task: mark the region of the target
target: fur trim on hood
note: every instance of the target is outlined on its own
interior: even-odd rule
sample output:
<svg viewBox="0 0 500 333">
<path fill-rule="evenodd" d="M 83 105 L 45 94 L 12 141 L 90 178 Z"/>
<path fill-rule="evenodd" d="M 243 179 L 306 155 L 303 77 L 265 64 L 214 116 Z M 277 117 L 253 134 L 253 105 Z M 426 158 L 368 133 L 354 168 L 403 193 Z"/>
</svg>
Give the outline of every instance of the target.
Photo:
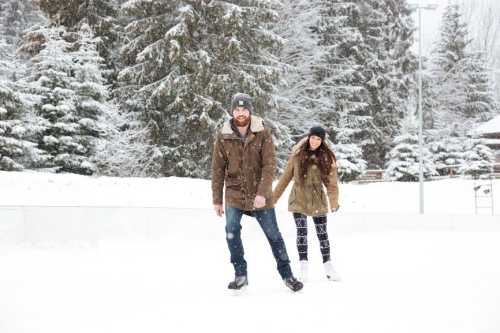
<svg viewBox="0 0 500 333">
<path fill-rule="evenodd" d="M 255 116 L 251 116 L 250 129 L 250 131 L 255 133 L 263 131 L 265 128 L 264 129 L 263 119 L 259 117 Z M 226 135 L 231 133 L 232 135 L 233 131 L 231 127 L 230 121 L 226 121 L 228 122 L 225 122 L 221 131 L 221 133 Z"/>
</svg>

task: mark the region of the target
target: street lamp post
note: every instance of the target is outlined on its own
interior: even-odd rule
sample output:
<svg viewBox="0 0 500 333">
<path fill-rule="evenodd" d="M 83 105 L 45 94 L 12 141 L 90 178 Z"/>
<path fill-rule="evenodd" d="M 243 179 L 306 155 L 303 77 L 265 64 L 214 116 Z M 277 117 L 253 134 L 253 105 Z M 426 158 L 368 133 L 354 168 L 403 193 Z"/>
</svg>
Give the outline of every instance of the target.
<svg viewBox="0 0 500 333">
<path fill-rule="evenodd" d="M 409 6 L 413 9 L 416 9 L 418 12 L 419 47 L 418 48 L 419 55 L 418 68 L 418 108 L 419 130 L 419 210 L 420 214 L 424 214 L 424 188 L 423 165 L 423 123 L 422 100 L 422 13 L 421 15 L 423 9 L 428 10 L 434 10 L 439 6 L 435 4 L 429 4 L 423 5 L 419 4 L 415 4 Z"/>
</svg>

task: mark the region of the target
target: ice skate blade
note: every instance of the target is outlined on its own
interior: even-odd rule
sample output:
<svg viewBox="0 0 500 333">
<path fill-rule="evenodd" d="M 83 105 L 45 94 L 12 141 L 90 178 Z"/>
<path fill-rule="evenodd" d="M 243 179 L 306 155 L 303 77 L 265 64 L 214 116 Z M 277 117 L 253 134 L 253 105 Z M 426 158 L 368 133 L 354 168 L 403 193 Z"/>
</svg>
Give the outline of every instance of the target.
<svg viewBox="0 0 500 333">
<path fill-rule="evenodd" d="M 246 285 L 238 289 L 228 289 L 230 295 L 233 296 L 240 296 L 244 294 L 248 287 L 248 285 Z"/>
<path fill-rule="evenodd" d="M 341 282 L 342 280 L 340 276 L 336 275 L 327 275 L 326 277 L 328 281 L 335 282 Z"/>
</svg>

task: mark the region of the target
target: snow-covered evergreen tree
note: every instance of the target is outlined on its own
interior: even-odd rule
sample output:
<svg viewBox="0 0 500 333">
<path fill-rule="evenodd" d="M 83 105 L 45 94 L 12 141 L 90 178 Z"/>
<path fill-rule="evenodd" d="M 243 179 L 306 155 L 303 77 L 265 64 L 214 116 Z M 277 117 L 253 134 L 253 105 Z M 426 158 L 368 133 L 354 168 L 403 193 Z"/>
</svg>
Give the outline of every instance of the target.
<svg viewBox="0 0 500 333">
<path fill-rule="evenodd" d="M 30 0 L 3 0 L 0 4 L 0 170 L 20 170 L 29 167 L 40 160 L 41 156 L 36 148 L 36 144 L 30 141 L 31 127 L 26 121 L 28 110 L 22 99 L 16 82 L 25 72 L 24 62 L 16 57 L 16 49 L 19 45 L 23 30 L 31 25 L 43 22 L 40 13 Z"/>
<path fill-rule="evenodd" d="M 376 60 L 372 61 L 373 65 L 372 75 L 367 85 L 372 97 L 371 108 L 374 124 L 377 130 L 373 136 L 375 144 L 366 146 L 365 158 L 372 164 L 382 167 L 393 138 L 400 133 L 401 123 L 404 115 L 411 111 L 408 107 L 408 100 L 412 94 L 415 83 L 416 60 L 410 49 L 414 43 L 413 38 L 414 25 L 409 7 L 406 0 L 398 1 L 372 0 L 371 3 L 375 13 L 378 13 L 379 19 L 372 22 L 368 29 L 371 33 L 371 46 L 373 50 L 378 51 Z"/>
<path fill-rule="evenodd" d="M 132 114 L 122 112 L 119 109 L 115 112 L 108 112 L 103 115 L 102 121 L 107 125 L 102 138 L 98 139 L 96 146 L 96 152 L 94 158 L 95 163 L 100 174 L 109 176 L 128 177 L 146 177 L 153 174 L 159 174 L 161 171 L 158 166 L 161 166 L 162 159 L 161 152 L 156 147 L 151 145 L 144 141 L 146 135 L 136 130 L 138 127 Z"/>
<path fill-rule="evenodd" d="M 292 135 L 296 140 L 304 135 L 310 127 L 320 123 L 320 114 L 335 111 L 334 86 L 328 86 L 317 79 L 316 72 L 328 70 L 329 65 L 325 62 L 328 46 L 319 44 L 319 36 L 317 27 L 324 3 L 322 0 L 285 0 L 279 23 L 275 26 L 275 31 L 286 40 L 280 52 L 280 58 L 283 63 L 283 68 L 277 101 L 280 109 L 279 120 L 289 128 Z"/>
<path fill-rule="evenodd" d="M 53 24 L 65 26 L 68 31 L 78 31 L 84 25 L 89 25 L 94 34 L 100 55 L 109 61 L 113 56 L 112 54 L 114 46 L 114 42 L 118 39 L 118 34 L 120 31 L 118 21 L 118 10 L 116 0 L 34 0 L 47 15 Z"/>
<path fill-rule="evenodd" d="M 36 148 L 36 144 L 27 140 L 26 139 L 28 129 L 23 121 L 23 105 L 15 92 L 4 85 L 0 81 L 0 170 L 9 171 L 16 171 L 23 170 L 32 161 L 37 159 L 38 150 Z"/>
<path fill-rule="evenodd" d="M 362 150 L 354 144 L 338 144 L 334 146 L 334 151 L 336 156 L 337 162 L 338 177 L 341 182 L 348 182 L 354 180 L 361 175 L 365 173 L 366 169 L 366 161 L 362 157 Z"/>
<path fill-rule="evenodd" d="M 427 68 L 427 59 L 423 62 L 422 79 L 422 102 L 423 124 L 423 130 L 433 130 L 437 129 L 439 104 L 438 89 L 436 86 L 437 83 L 434 79 L 433 73 Z M 418 112 L 418 104 L 417 100 L 418 96 L 418 86 L 414 85 L 411 95 L 415 97 L 410 97 L 408 104 L 413 108 L 416 115 Z M 436 138 L 437 141 L 440 138 Z"/>
<path fill-rule="evenodd" d="M 22 33 L 28 27 L 42 22 L 43 20 L 39 11 L 30 0 L 3 0 L 0 4 L 0 80 L 4 80 L 13 81 L 17 80 L 20 75 L 23 64 L 19 59 L 16 59 L 15 54 L 16 49 L 19 45 Z"/>
<path fill-rule="evenodd" d="M 320 67 L 315 71 L 316 79 L 323 86 L 334 88 L 335 109 L 320 114 L 321 121 L 329 131 L 330 137 L 338 143 L 336 136 L 341 135 L 347 139 L 347 143 L 355 143 L 362 147 L 368 143 L 371 143 L 369 130 L 373 128 L 372 118 L 369 111 L 370 97 L 365 85 L 367 81 L 364 71 L 369 47 L 360 31 L 361 19 L 361 10 L 357 1 L 326 1 L 321 9 L 317 31 L 319 35 L 319 45 L 329 49 L 323 61 L 328 67 Z"/>
<path fill-rule="evenodd" d="M 0 81 L 12 81 L 12 77 L 15 69 L 14 62 L 14 58 L 12 50 L 12 45 L 9 44 L 4 36 L 0 34 Z"/>
<path fill-rule="evenodd" d="M 3 36 L 0 36 L 0 81 L 7 81 L 7 80 L 11 81 L 15 69 L 13 57 L 13 53 L 11 51 L 11 45 L 7 43 L 7 42 Z"/>
<path fill-rule="evenodd" d="M 440 30 L 440 37 L 434 51 L 435 57 L 434 61 L 444 75 L 450 75 L 459 71 L 459 67 L 457 67 L 467 56 L 466 48 L 470 41 L 467 36 L 468 34 L 468 29 L 467 24 L 463 21 L 459 6 L 460 5 L 449 2 L 445 9 L 442 19 Z"/>
<path fill-rule="evenodd" d="M 7 39 L 8 44 L 12 45 L 15 47 L 20 38 L 23 31 L 30 26 L 41 23 L 43 20 L 37 7 L 34 5 L 32 0 L 3 0 L 0 4 L 0 35 Z"/>
<path fill-rule="evenodd" d="M 118 92 L 126 109 L 137 114 L 147 135 L 144 141 L 159 149 L 151 150 L 155 161 L 159 150 L 162 156 L 160 175 L 171 175 L 197 177 L 209 177 L 210 149 L 216 128 L 227 116 L 224 106 L 229 106 L 231 96 L 237 92 L 245 92 L 254 97 L 254 113 L 266 117 L 274 106 L 271 97 L 278 79 L 277 59 L 274 55 L 282 40 L 268 30 L 266 24 L 276 19 L 277 12 L 269 8 L 271 2 L 258 0 L 234 1 L 206 1 L 184 0 L 163 1 L 155 0 L 133 0 L 123 4 L 122 9 L 130 20 L 127 30 L 129 41 L 122 49 L 122 56 L 126 65 L 119 75 L 121 86 Z"/>
<path fill-rule="evenodd" d="M 394 140 L 394 147 L 389 153 L 389 157 L 384 174 L 384 178 L 395 181 L 419 181 L 419 170 L 420 154 L 418 140 L 416 133 L 417 126 L 413 115 L 409 115 L 405 119 L 402 130 L 402 134 L 397 136 Z M 425 179 L 438 174 L 432 161 L 432 157 L 427 147 L 423 146 L 423 175 Z"/>
<path fill-rule="evenodd" d="M 464 161 L 464 148 L 463 144 L 464 138 L 462 137 L 452 135 L 448 135 L 427 145 L 432 155 L 433 162 L 438 173 L 443 176 L 456 174 L 460 166 Z"/>
<path fill-rule="evenodd" d="M 469 56 L 464 68 L 466 76 L 465 87 L 465 104 L 463 108 L 464 116 L 482 122 L 486 121 L 490 119 L 499 112 L 499 105 L 494 96 L 493 87 L 491 80 L 491 75 L 487 69 L 483 54 L 479 53 L 472 53 Z"/>
<path fill-rule="evenodd" d="M 484 144 L 484 140 L 476 138 L 472 138 L 465 141 L 464 149 L 465 151 L 463 155 L 463 164 L 459 169 L 459 173 L 465 175 L 470 175 L 474 177 L 478 177 L 482 174 L 490 173 L 493 172 L 493 165 L 495 162 L 495 157 L 492 149 Z"/>
<path fill-rule="evenodd" d="M 471 42 L 468 38 L 468 28 L 461 17 L 459 5 L 450 3 L 446 8 L 443 17 L 440 39 L 433 53 L 433 88 L 436 97 L 437 107 L 435 122 L 437 128 L 446 128 L 455 123 L 463 131 L 469 129 L 472 124 L 490 119 L 498 110 L 497 102 L 493 99 L 492 87 L 489 74 L 481 54 L 469 50 L 468 46 Z"/>
<path fill-rule="evenodd" d="M 68 33 L 63 27 L 41 28 L 37 33 L 33 32 L 27 36 L 39 39 L 41 35 L 45 41 L 43 48 L 32 60 L 33 64 L 31 76 L 24 82 L 28 93 L 38 96 L 39 101 L 35 106 L 36 113 L 39 117 L 37 139 L 39 148 L 45 151 L 49 156 L 43 167 L 55 167 L 55 171 L 77 173 L 90 175 L 97 170 L 91 160 L 94 153 L 97 138 L 101 136 L 103 127 L 99 122 L 99 117 L 108 110 L 106 103 L 107 93 L 102 76 L 102 61 L 96 49 L 96 44 L 90 28 L 83 26 L 81 31 L 77 33 Z"/>
<path fill-rule="evenodd" d="M 442 18 L 440 32 L 440 37 L 433 52 L 432 66 L 433 80 L 432 88 L 435 92 L 437 106 L 434 119 L 436 127 L 441 129 L 454 124 L 463 123 L 465 120 L 462 116 L 461 108 L 465 100 L 465 93 L 463 87 L 464 78 L 463 73 L 463 68 L 465 64 L 467 55 L 466 48 L 470 41 L 467 39 L 467 25 L 462 20 L 458 5 L 454 4 L 448 3 Z"/>
<path fill-rule="evenodd" d="M 405 1 L 389 2 L 380 0 L 362 1 L 336 1 L 323 1 L 318 29 L 319 45 L 327 47 L 328 52 L 325 58 L 328 68 L 320 67 L 317 73 L 318 80 L 325 86 L 334 87 L 335 109 L 321 114 L 322 120 L 331 130 L 332 135 L 338 134 L 348 138 L 346 143 L 355 143 L 363 149 L 363 158 L 373 166 L 381 166 L 393 136 L 399 132 L 400 122 L 406 110 L 406 100 L 410 94 L 415 66 L 415 60 L 409 50 L 412 44 L 413 23 L 410 17 L 411 13 Z"/>
</svg>

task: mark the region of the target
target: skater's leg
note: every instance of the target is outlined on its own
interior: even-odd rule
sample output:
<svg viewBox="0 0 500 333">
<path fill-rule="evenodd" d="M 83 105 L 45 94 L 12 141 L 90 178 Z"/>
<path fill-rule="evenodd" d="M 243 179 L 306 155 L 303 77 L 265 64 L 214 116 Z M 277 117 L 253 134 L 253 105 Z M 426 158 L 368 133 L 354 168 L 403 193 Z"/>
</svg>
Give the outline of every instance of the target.
<svg viewBox="0 0 500 333">
<path fill-rule="evenodd" d="M 320 245 L 320 249 L 322 256 L 324 262 L 330 261 L 330 245 L 328 237 L 327 228 L 327 216 L 318 216 L 313 218 L 315 226 L 316 232 Z"/>
<path fill-rule="evenodd" d="M 297 231 L 296 244 L 299 256 L 299 261 L 308 261 L 308 253 L 307 230 L 307 216 L 303 214 L 299 213 L 292 213 L 295 221 Z"/>
<path fill-rule="evenodd" d="M 231 207 L 226 207 L 226 228 L 225 226 L 227 243 L 230 253 L 230 260 L 234 267 L 236 276 L 247 276 L 247 264 L 244 258 L 244 250 L 241 238 L 241 226 L 242 210 L 237 208 Z"/>
<path fill-rule="evenodd" d="M 282 278 L 285 279 L 292 277 L 292 275 L 289 258 L 287 254 L 286 247 L 283 239 L 278 227 L 274 208 L 253 211 L 254 215 L 258 221 L 268 240 L 277 263 L 278 270 Z"/>
</svg>

